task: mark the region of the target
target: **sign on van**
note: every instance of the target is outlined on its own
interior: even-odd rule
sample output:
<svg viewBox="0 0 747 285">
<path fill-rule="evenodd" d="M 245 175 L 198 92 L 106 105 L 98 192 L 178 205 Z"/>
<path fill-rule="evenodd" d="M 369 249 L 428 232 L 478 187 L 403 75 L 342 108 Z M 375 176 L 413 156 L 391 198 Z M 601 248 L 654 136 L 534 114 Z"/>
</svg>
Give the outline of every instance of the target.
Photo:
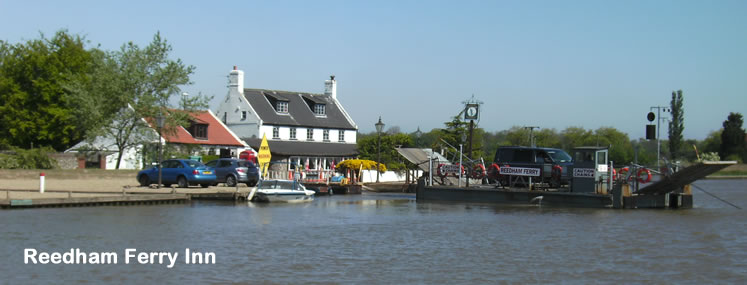
<svg viewBox="0 0 747 285">
<path fill-rule="evenodd" d="M 536 168 L 532 168 L 512 167 L 501 167 L 500 170 L 500 174 L 503 175 L 524 176 L 534 176 L 532 177 L 540 176 L 540 169 Z"/>
</svg>

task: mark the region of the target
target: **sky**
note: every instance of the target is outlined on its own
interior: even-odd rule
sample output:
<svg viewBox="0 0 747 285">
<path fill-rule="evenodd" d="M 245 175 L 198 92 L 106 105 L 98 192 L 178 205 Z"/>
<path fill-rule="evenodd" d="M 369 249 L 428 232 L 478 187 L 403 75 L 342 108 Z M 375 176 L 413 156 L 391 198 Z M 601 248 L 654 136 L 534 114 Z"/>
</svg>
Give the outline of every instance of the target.
<svg viewBox="0 0 747 285">
<path fill-rule="evenodd" d="M 51 35 L 61 29 L 85 36 L 92 46 L 114 51 L 129 41 L 145 47 L 158 31 L 173 47 L 171 56 L 196 67 L 190 85 L 181 87 L 187 93 L 214 96 L 210 107 L 213 111 L 227 94 L 227 76 L 234 65 L 245 72 L 244 88 L 254 88 L 323 93 L 325 80 L 334 74 L 338 82 L 338 98 L 363 133 L 374 131 L 379 115 L 387 127 L 397 126 L 404 132 L 440 128 L 463 109 L 463 102 L 473 97 L 482 102 L 479 126 L 492 133 L 516 126 L 536 126 L 553 129 L 615 127 L 635 139 L 645 136 L 646 115 L 652 106 L 669 106 L 672 91 L 684 90 L 685 139 L 703 139 L 711 132 L 720 128 L 730 112 L 747 113 L 747 1 L 572 1 L 238 1 L 0 1 L 0 40 L 16 43 Z M 667 130 L 664 122 L 660 135 L 665 139 Z"/>
</svg>

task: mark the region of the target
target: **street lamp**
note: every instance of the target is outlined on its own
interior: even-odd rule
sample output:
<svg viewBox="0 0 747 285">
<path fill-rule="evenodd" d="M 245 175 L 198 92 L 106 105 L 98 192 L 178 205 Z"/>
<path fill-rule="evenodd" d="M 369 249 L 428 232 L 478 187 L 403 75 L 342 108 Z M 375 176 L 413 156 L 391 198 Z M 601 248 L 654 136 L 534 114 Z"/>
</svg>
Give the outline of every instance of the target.
<svg viewBox="0 0 747 285">
<path fill-rule="evenodd" d="M 158 130 L 158 167 L 159 167 L 158 174 L 158 183 L 157 188 L 161 189 L 160 188 L 162 183 L 162 158 L 161 137 L 162 137 L 161 133 L 164 123 L 164 118 L 162 113 L 158 113 L 160 114 L 156 117 L 156 121 Z"/>
<path fill-rule="evenodd" d="M 385 124 L 381 121 L 381 117 L 380 116 L 378 121 L 375 125 L 377 133 L 378 138 L 377 139 L 377 178 L 376 182 L 379 183 L 380 169 L 380 162 L 381 158 L 380 157 L 380 140 L 382 129 L 384 128 Z"/>
</svg>

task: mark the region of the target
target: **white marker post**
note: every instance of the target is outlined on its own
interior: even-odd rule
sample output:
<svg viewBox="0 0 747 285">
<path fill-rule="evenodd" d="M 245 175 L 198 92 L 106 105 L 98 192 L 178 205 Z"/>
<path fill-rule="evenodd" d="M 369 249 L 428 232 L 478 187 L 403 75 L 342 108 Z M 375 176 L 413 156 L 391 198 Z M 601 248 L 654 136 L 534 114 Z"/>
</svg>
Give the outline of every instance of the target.
<svg viewBox="0 0 747 285">
<path fill-rule="evenodd" d="M 42 193 L 44 193 L 45 189 L 45 173 L 41 172 L 43 173 L 40 173 L 40 188 L 39 192 Z"/>
</svg>

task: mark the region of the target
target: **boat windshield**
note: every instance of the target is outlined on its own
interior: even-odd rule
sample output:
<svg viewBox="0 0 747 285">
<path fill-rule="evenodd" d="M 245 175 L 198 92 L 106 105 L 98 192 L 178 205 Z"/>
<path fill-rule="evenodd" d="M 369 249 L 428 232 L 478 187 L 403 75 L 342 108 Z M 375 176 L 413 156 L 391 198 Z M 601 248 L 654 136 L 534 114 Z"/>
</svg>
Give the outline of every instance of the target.
<svg viewBox="0 0 747 285">
<path fill-rule="evenodd" d="M 270 180 L 263 180 L 259 186 L 258 185 L 258 189 L 280 189 L 295 190 L 298 188 L 295 181 Z"/>
<path fill-rule="evenodd" d="M 559 150 L 548 150 L 547 152 L 552 158 L 556 163 L 560 163 L 571 162 L 572 158 L 566 152 Z"/>
</svg>

